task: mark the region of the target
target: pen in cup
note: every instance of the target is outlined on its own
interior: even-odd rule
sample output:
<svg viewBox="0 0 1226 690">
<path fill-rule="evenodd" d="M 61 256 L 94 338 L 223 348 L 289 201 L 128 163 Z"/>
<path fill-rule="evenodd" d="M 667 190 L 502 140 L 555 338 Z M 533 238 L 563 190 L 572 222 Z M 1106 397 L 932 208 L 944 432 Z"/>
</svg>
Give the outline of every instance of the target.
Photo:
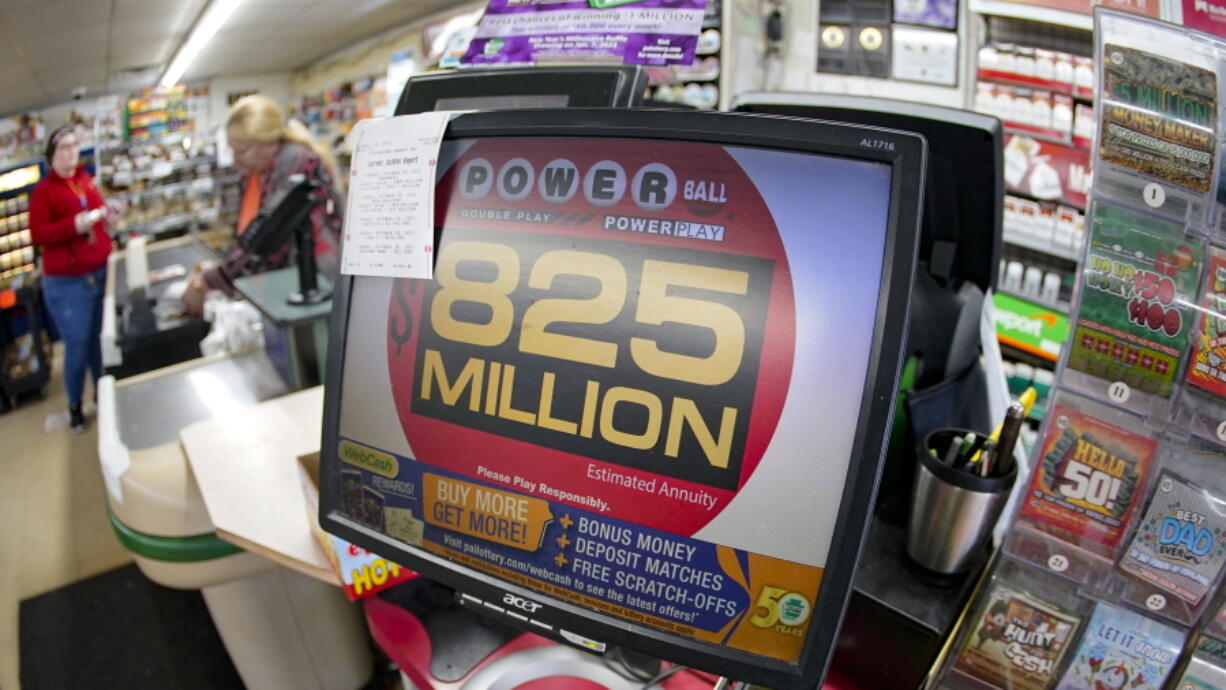
<svg viewBox="0 0 1226 690">
<path fill-rule="evenodd" d="M 1014 465 L 1013 453 L 1025 415 L 1025 405 L 1019 401 L 1015 401 L 1008 407 L 997 447 L 997 465 L 996 470 L 997 474 L 1004 474 L 1010 471 Z"/>
</svg>

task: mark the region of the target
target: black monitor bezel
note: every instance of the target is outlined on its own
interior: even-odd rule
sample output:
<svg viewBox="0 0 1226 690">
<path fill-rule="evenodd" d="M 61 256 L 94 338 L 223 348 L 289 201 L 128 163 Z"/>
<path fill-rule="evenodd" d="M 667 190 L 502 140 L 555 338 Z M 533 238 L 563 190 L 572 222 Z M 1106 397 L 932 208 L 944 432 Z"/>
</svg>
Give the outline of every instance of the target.
<svg viewBox="0 0 1226 690">
<path fill-rule="evenodd" d="M 340 276 L 334 297 L 326 380 L 320 479 L 321 496 L 319 522 L 326 530 L 463 592 L 487 601 L 500 601 L 507 592 L 545 605 L 533 617 L 607 644 L 633 649 L 699 669 L 781 690 L 820 688 L 834 647 L 868 524 L 893 412 L 910 304 L 926 159 L 926 141 L 917 134 L 796 118 L 703 112 L 600 109 L 596 110 L 512 110 L 462 114 L 451 121 L 445 139 L 492 137 L 602 137 L 693 141 L 830 155 L 885 163 L 892 166 L 889 213 L 877 313 L 858 426 L 819 595 L 800 660 L 792 664 L 678 636 L 601 613 L 459 566 L 423 551 L 411 551 L 403 545 L 330 511 L 336 505 L 341 387 L 353 276 Z M 549 636 L 540 629 L 525 625 L 525 630 Z"/>
<path fill-rule="evenodd" d="M 997 284 L 1002 247 L 1003 201 L 1006 192 L 1004 176 L 1004 130 L 1000 119 L 990 115 L 944 106 L 869 96 L 804 92 L 748 92 L 735 96 L 730 106 L 732 111 L 842 121 L 854 124 L 890 127 L 905 131 L 917 131 L 921 134 L 931 126 L 944 128 L 957 127 L 983 136 L 991 142 L 985 147 L 994 158 L 992 178 L 975 181 L 986 189 L 988 197 L 1002 200 L 995 207 L 990 226 L 985 229 L 968 227 L 970 223 L 963 223 L 959 243 L 956 276 L 975 282 L 984 292 Z M 855 113 L 865 113 L 867 122 L 857 121 Z M 932 155 L 949 155 L 934 151 Z"/>
<path fill-rule="evenodd" d="M 594 65 L 590 66 L 562 66 L 474 69 L 416 75 L 408 80 L 397 102 L 396 115 L 436 110 L 438 100 L 453 98 L 541 95 L 563 95 L 568 97 L 567 108 L 633 107 L 641 103 L 648 81 L 645 71 L 637 65 Z"/>
</svg>

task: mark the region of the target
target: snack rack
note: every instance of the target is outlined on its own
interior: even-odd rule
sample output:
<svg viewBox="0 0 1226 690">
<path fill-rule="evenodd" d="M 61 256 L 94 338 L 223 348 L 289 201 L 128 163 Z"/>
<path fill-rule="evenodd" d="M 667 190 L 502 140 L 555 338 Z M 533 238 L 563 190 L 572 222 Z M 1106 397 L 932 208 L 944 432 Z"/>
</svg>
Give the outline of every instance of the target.
<svg viewBox="0 0 1226 690">
<path fill-rule="evenodd" d="M 1077 690 L 1105 687 L 1159 690 L 1178 680 L 1176 687 L 1226 687 L 1226 589 L 1220 586 L 1226 566 L 1226 223 L 1226 184 L 1222 172 L 1226 40 L 1138 16 L 1101 8 L 1095 10 L 1094 182 L 1086 214 L 1087 235 L 1070 311 L 1071 336 L 1062 353 L 1048 411 L 1032 453 L 1030 477 L 1019 477 L 1017 505 L 996 566 L 930 684 L 951 689 L 1011 688 Z"/>
<path fill-rule="evenodd" d="M 3 369 L 0 373 L 0 410 L 14 408 L 21 396 L 33 392 L 43 395 L 50 378 L 51 363 L 49 353 L 50 343 L 46 333 L 40 288 L 37 283 L 29 284 L 24 275 L 16 280 L 17 286 L 0 291 L 0 356 Z"/>
<path fill-rule="evenodd" d="M 41 164 L 34 160 L 0 172 L 0 289 L 7 289 L 18 276 L 27 276 L 35 272 L 37 252 L 33 245 L 29 225 L 29 197 L 33 188 L 42 177 L 43 171 Z"/>
</svg>

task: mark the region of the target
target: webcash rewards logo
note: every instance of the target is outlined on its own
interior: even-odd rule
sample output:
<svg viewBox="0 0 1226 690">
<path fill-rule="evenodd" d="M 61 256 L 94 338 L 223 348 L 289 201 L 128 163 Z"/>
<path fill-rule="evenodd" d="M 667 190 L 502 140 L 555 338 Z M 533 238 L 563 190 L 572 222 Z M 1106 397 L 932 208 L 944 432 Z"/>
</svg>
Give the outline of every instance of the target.
<svg viewBox="0 0 1226 690">
<path fill-rule="evenodd" d="M 355 466 L 389 478 L 395 478 L 399 472 L 399 464 L 395 457 L 348 441 L 342 441 L 339 445 L 339 455 L 342 461 Z"/>
</svg>

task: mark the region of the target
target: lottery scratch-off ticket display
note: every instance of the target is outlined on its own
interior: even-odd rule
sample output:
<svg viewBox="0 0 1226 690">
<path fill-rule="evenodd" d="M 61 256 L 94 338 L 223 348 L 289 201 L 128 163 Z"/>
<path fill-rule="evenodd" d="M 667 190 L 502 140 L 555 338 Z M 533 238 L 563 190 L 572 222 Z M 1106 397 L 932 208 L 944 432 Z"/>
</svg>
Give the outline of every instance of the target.
<svg viewBox="0 0 1226 690">
<path fill-rule="evenodd" d="M 1158 476 L 1150 504 L 1120 562 L 1120 569 L 1183 599 L 1192 607 L 1200 604 L 1213 584 L 1217 582 L 1226 556 L 1226 501 L 1169 470 L 1163 470 Z"/>
<path fill-rule="evenodd" d="M 1194 308 L 1203 262 L 1203 243 L 1184 234 L 1182 226 L 1098 200 L 1091 211 L 1089 246 L 1083 269 L 1080 306 L 1076 316 L 1066 368 L 1089 375 L 1070 378 L 1069 383 L 1099 397 L 1137 404 L 1148 394 L 1169 399 L 1185 355 L 1190 335 L 1199 320 Z M 1122 383 L 1130 393 L 1124 400 L 1114 397 L 1111 386 Z"/>
<path fill-rule="evenodd" d="M 1073 613 L 1032 595 L 1003 580 L 997 580 L 982 602 L 981 608 L 961 646 L 954 668 L 959 673 L 998 688 L 1008 688 L 1012 690 L 1043 690 L 1051 685 L 1059 671 L 1062 658 L 1074 639 L 1081 619 Z"/>
<path fill-rule="evenodd" d="M 1063 666 L 1041 687 L 1063 690 L 1197 690 L 1226 687 L 1226 613 L 1221 585 L 1226 564 L 1226 224 L 1226 176 L 1222 176 L 1223 120 L 1219 76 L 1226 61 L 1226 41 L 1170 24 L 1098 6 L 1095 10 L 1096 68 L 1101 77 L 1095 107 L 1098 122 L 1088 240 L 1071 321 L 1072 342 L 1065 352 L 1039 442 L 1030 453 L 1030 478 L 1004 540 L 994 579 L 1082 614 L 1094 610 Z M 1025 687 L 980 675 L 979 686 L 950 685 L 951 690 Z M 1192 630 L 1206 634 L 1185 667 L 1179 658 Z M 942 685 L 958 676 L 949 665 Z"/>
<path fill-rule="evenodd" d="M 1204 310 L 1199 317 L 1199 326 L 1194 336 L 1193 353 L 1187 373 L 1188 381 L 1214 395 L 1226 399 L 1226 250 L 1216 247 L 1209 247 L 1205 285 L 1200 303 Z"/>
<path fill-rule="evenodd" d="M 1160 690 L 1178 659 L 1184 636 L 1177 630 L 1163 625 L 1141 615 L 1100 602 L 1096 607 L 1072 662 L 1059 683 L 1056 690 Z"/>
<path fill-rule="evenodd" d="M 1143 498 L 1142 492 L 1157 450 L 1157 441 L 1150 435 L 1135 429 L 1126 413 L 1111 415 L 1111 411 L 1084 399 L 1063 393 L 1056 399 L 1027 492 L 1023 497 L 1020 517 L 1045 532 L 1103 558 L 1111 559 L 1119 547 L 1132 517 Z"/>
<path fill-rule="evenodd" d="M 345 288 L 344 349 L 327 392 L 336 430 L 327 440 L 337 501 L 323 507 L 321 521 L 409 567 L 512 614 L 521 626 L 600 649 L 607 640 L 634 647 L 627 628 L 652 632 L 637 645 L 647 653 L 701 654 L 702 666 L 774 687 L 810 687 L 820 681 L 854 560 L 841 544 L 863 531 L 869 495 L 848 493 L 854 485 L 871 486 L 887 416 L 865 385 L 878 389 L 874 345 L 889 329 L 902 333 L 886 295 L 905 293 L 894 268 L 914 245 L 893 254 L 891 218 L 907 218 L 901 157 L 919 152 L 917 136 L 875 141 L 860 129 L 722 115 L 570 111 L 566 113 L 484 113 L 457 117 L 438 157 L 436 259 L 432 281 L 357 276 Z M 575 117 L 622 128 L 618 136 L 574 135 Z M 893 362 L 885 386 L 893 389 L 898 365 Z M 860 516 L 837 529 L 841 512 Z M 815 151 L 784 150 L 805 140 Z M 668 139 L 642 139 L 661 128 Z M 519 136 L 497 136 L 499 125 Z"/>
<path fill-rule="evenodd" d="M 1174 690 L 1215 690 L 1226 686 L 1226 644 L 1207 635 L 1202 635 L 1198 640 L 1194 652 Z"/>
<path fill-rule="evenodd" d="M 1191 36 L 1181 28 L 1157 23 L 1142 23 L 1127 14 L 1103 11 L 1096 14 L 1101 79 L 1096 112 L 1099 116 L 1099 135 L 1095 141 L 1095 193 L 1183 221 L 1203 223 L 1214 191 L 1220 117 L 1216 50 L 1208 42 Z"/>
<path fill-rule="evenodd" d="M 1157 463 L 1160 467 L 1147 497 L 1147 504 L 1137 521 L 1136 527 L 1117 563 L 1119 586 L 1107 587 L 1119 594 L 1120 601 L 1184 626 L 1193 625 L 1205 615 L 1213 594 L 1218 589 L 1226 562 L 1226 506 L 1223 470 L 1226 466 L 1226 448 L 1195 435 L 1185 438 L 1168 433 L 1163 437 Z"/>
</svg>

